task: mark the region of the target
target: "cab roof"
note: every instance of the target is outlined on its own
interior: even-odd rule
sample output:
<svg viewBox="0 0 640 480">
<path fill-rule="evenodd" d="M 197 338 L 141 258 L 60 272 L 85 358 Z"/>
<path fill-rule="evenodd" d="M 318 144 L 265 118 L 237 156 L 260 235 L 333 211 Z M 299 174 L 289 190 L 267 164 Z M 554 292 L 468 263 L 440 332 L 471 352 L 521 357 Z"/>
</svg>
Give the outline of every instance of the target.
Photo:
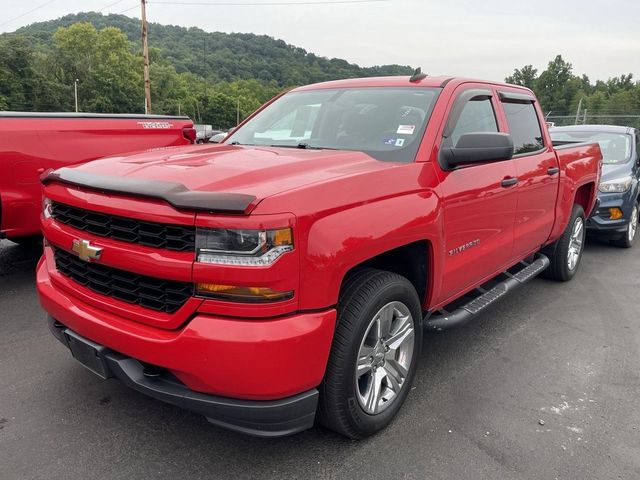
<svg viewBox="0 0 640 480">
<path fill-rule="evenodd" d="M 469 78 L 449 76 L 427 76 L 419 81 L 410 82 L 410 76 L 387 76 L 385 77 L 377 77 L 357 78 L 329 81 L 307 85 L 295 88 L 293 91 L 303 91 L 319 89 L 340 88 L 377 87 L 422 87 L 441 88 L 450 83 L 457 85 L 465 83 L 483 83 L 491 85 L 521 89 L 525 91 L 530 91 L 527 88 L 503 83 Z"/>
</svg>

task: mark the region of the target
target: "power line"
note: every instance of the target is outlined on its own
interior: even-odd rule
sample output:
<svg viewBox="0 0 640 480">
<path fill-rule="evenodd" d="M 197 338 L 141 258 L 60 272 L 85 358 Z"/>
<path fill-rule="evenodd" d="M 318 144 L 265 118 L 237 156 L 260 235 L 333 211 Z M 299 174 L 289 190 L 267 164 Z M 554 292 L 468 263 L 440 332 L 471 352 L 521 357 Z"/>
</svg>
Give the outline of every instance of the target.
<svg viewBox="0 0 640 480">
<path fill-rule="evenodd" d="M 139 5 L 135 5 L 133 6 L 128 8 L 117 13 L 118 14 L 122 14 L 132 10 L 138 8 Z"/>
<path fill-rule="evenodd" d="M 98 12 L 102 12 L 102 11 L 107 9 L 120 3 L 125 0 L 117 0 L 114 2 L 110 3 L 107 5 L 101 8 L 96 10 Z"/>
<path fill-rule="evenodd" d="M 0 23 L 0 27 L 2 27 L 14 21 L 32 13 L 52 3 L 57 0 L 49 0 L 41 4 L 26 12 L 10 19 L 2 23 Z"/>
<path fill-rule="evenodd" d="M 391 0 L 336 0 L 332 1 L 322 0 L 307 0 L 299 2 L 289 1 L 252 2 L 245 3 L 231 2 L 218 2 L 196 1 L 167 1 L 159 0 L 148 2 L 153 4 L 176 5 L 205 6 L 285 6 L 308 5 L 321 5 L 344 4 L 378 3 L 393 1 Z"/>
</svg>

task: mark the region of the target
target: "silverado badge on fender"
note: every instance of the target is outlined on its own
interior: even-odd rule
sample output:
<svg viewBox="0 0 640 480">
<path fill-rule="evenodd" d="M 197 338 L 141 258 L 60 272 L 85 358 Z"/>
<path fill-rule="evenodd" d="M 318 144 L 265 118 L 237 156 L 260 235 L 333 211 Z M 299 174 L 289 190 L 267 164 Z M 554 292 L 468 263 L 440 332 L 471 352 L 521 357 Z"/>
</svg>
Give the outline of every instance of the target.
<svg viewBox="0 0 640 480">
<path fill-rule="evenodd" d="M 462 252 L 468 249 L 476 246 L 480 243 L 480 239 L 476 239 L 472 241 L 465 244 L 452 249 L 448 252 L 449 256 L 452 256 Z"/>
<path fill-rule="evenodd" d="M 88 240 L 83 240 L 77 239 L 73 241 L 72 250 L 77 254 L 80 259 L 88 262 L 92 261 L 99 260 L 101 254 L 103 249 L 100 247 L 96 247 L 92 246 Z"/>
</svg>

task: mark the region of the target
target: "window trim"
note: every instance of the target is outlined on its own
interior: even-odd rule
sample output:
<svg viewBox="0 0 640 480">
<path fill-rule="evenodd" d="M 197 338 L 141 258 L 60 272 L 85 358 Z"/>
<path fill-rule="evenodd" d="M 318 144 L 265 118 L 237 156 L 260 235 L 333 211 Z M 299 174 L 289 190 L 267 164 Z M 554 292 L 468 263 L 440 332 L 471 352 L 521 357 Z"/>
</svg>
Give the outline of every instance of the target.
<svg viewBox="0 0 640 480">
<path fill-rule="evenodd" d="M 526 152 L 518 154 L 514 154 L 512 158 L 516 159 L 524 157 L 538 155 L 544 153 L 548 150 L 548 146 L 544 146 L 544 147 L 538 150 L 530 152 Z"/>
<path fill-rule="evenodd" d="M 525 93 L 521 93 L 506 91 L 502 91 L 498 90 L 498 95 L 501 102 L 506 103 L 536 103 L 536 99 L 532 95 Z"/>
</svg>

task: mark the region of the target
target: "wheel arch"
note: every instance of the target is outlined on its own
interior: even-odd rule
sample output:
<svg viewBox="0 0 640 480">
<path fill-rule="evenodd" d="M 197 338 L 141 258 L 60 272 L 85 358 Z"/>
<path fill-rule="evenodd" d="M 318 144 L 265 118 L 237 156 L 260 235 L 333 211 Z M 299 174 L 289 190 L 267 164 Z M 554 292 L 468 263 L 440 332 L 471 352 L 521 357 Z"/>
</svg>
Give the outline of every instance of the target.
<svg viewBox="0 0 640 480">
<path fill-rule="evenodd" d="M 583 208 L 586 217 L 589 217 L 595 203 L 596 194 L 596 190 L 594 182 L 589 182 L 578 187 L 575 192 L 573 205 L 578 204 Z"/>
<path fill-rule="evenodd" d="M 369 268 L 393 272 L 406 278 L 415 288 L 420 300 L 424 305 L 429 293 L 429 287 L 432 283 L 430 276 L 432 269 L 432 243 L 426 239 L 416 241 L 382 252 L 353 266 L 345 273 L 340 282 L 341 293 L 348 280 L 362 270 Z"/>
</svg>

